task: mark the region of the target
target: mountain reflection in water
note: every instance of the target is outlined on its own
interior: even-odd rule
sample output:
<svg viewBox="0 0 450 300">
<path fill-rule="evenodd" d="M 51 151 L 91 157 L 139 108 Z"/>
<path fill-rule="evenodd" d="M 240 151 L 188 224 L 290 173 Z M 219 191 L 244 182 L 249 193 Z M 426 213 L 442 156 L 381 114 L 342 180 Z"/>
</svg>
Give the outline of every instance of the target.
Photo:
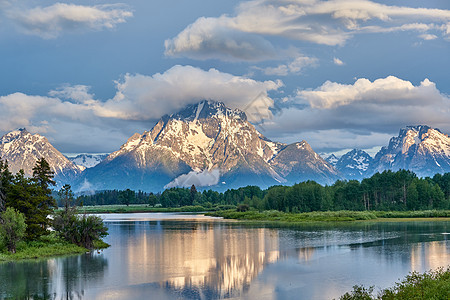
<svg viewBox="0 0 450 300">
<path fill-rule="evenodd" d="M 269 227 L 210 219 L 204 217 L 148 214 L 131 215 L 107 215 L 106 220 L 110 234 L 106 240 L 112 246 L 101 253 L 52 259 L 48 261 L 0 264 L 0 299 L 10 295 L 14 298 L 84 299 L 199 299 L 239 298 L 252 299 L 336 299 L 356 284 L 375 285 L 380 288 L 388 287 L 412 270 L 423 271 L 433 268 L 450 265 L 450 259 L 449 222 L 358 223 L 339 225 L 284 227 Z"/>
</svg>

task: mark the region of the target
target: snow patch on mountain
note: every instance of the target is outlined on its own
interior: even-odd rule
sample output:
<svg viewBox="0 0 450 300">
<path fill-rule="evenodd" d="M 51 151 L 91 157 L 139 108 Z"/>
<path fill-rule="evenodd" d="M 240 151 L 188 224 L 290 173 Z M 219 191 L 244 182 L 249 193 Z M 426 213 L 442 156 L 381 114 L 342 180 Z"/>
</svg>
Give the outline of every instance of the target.
<svg viewBox="0 0 450 300">
<path fill-rule="evenodd" d="M 98 164 L 108 156 L 108 154 L 89 154 L 86 153 L 82 154 L 78 154 L 77 156 L 73 157 L 68 157 L 68 159 L 83 170 L 87 168 L 91 168 L 97 165 Z"/>
<path fill-rule="evenodd" d="M 335 166 L 339 172 L 343 174 L 345 178 L 350 179 L 362 179 L 372 163 L 373 159 L 369 154 L 362 150 L 358 149 L 353 149 L 345 154 L 336 162 Z"/>
<path fill-rule="evenodd" d="M 332 154 L 328 156 L 327 156 L 325 160 L 329 163 L 334 166 L 336 166 L 336 164 L 338 161 L 340 159 L 333 154 Z"/>
</svg>

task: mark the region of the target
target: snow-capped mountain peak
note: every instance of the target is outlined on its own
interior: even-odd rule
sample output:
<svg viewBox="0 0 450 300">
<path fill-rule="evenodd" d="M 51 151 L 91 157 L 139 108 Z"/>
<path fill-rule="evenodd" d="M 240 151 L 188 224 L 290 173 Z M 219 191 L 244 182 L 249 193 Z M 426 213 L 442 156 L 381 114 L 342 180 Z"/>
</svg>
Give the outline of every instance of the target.
<svg viewBox="0 0 450 300">
<path fill-rule="evenodd" d="M 194 121 L 200 119 L 204 119 L 214 117 L 218 117 L 237 118 L 243 121 L 247 120 L 246 114 L 242 111 L 238 109 L 231 109 L 225 106 L 224 102 L 220 102 L 211 100 L 204 100 L 196 104 L 189 105 L 184 109 L 177 113 L 173 114 L 169 116 L 164 116 L 163 119 L 175 119 L 185 121 Z"/>
<path fill-rule="evenodd" d="M 152 177 L 156 176 L 148 185 L 159 185 L 154 189 L 160 189 L 172 181 L 184 184 L 181 180 L 186 180 L 190 177 L 202 174 L 220 174 L 220 180 L 214 177 L 214 182 L 225 182 L 227 187 L 243 186 L 249 184 L 264 186 L 286 182 L 290 175 L 295 182 L 310 179 L 324 180 L 329 171 L 334 177 L 336 172 L 333 167 L 320 158 L 305 141 L 289 145 L 273 142 L 266 138 L 248 121 L 245 113 L 237 109 L 230 109 L 221 102 L 206 100 L 194 105 L 189 105 L 178 113 L 162 117 L 152 129 L 141 134 L 135 134 L 117 151 L 109 155 L 104 161 L 94 168 L 86 170 L 88 181 L 96 181 L 94 173 L 113 168 L 122 170 L 128 174 L 132 173 L 139 177 L 134 179 L 129 175 L 131 185 L 141 185 Z M 297 164 L 303 168 L 308 169 L 308 174 L 314 174 L 318 170 L 322 171 L 319 177 L 307 178 L 297 171 L 297 167 L 293 167 L 292 159 L 305 159 L 305 163 Z"/>
<path fill-rule="evenodd" d="M 391 138 L 388 146 L 382 148 L 375 158 L 375 162 L 372 168 L 372 173 L 381 171 L 387 169 L 395 170 L 402 169 L 408 169 L 415 172 L 418 176 L 432 176 L 436 173 L 442 173 L 450 171 L 450 140 L 449 136 L 443 133 L 438 129 L 434 129 L 425 125 L 420 125 L 416 126 L 410 126 L 400 129 L 398 136 Z"/>
<path fill-rule="evenodd" d="M 336 164 L 338 161 L 340 159 L 333 154 L 330 155 L 325 158 L 325 159 L 327 162 L 334 166 L 336 166 Z"/>
<path fill-rule="evenodd" d="M 0 156 L 2 159 L 7 161 L 11 172 L 16 173 L 21 169 L 23 169 L 26 176 L 31 176 L 33 172 L 32 169 L 40 158 L 45 158 L 49 164 L 52 170 L 55 174 L 55 180 L 58 182 L 65 183 L 73 179 L 76 175 L 80 173 L 80 169 L 76 166 L 57 150 L 53 147 L 45 137 L 38 134 L 31 134 L 24 128 L 23 128 L 7 133 L 0 138 Z"/>
</svg>

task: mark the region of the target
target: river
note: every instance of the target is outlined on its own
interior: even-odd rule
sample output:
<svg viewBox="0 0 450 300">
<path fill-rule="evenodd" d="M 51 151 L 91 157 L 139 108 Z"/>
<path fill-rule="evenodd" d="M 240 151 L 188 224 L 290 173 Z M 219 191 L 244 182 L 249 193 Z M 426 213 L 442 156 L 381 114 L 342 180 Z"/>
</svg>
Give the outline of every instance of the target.
<svg viewBox="0 0 450 300">
<path fill-rule="evenodd" d="M 279 227 L 247 224 L 197 215 L 157 213 L 115 214 L 101 215 L 109 229 L 109 235 L 105 240 L 112 246 L 103 251 L 86 254 L 42 260 L 0 264 L 0 298 L 28 299 L 234 299 L 333 299 L 352 289 L 354 284 L 375 285 L 375 290 L 392 286 L 411 271 L 424 271 L 450 265 L 450 221 L 384 222 L 367 222 Z"/>
</svg>

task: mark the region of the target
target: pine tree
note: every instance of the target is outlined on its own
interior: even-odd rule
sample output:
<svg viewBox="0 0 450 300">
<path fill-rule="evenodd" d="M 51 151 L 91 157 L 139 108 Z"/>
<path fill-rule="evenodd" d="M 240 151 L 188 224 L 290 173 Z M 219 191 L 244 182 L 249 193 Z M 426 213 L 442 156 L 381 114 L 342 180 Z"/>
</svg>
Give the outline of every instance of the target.
<svg viewBox="0 0 450 300">
<path fill-rule="evenodd" d="M 66 213 L 68 212 L 73 205 L 74 199 L 74 194 L 71 189 L 71 187 L 69 184 L 65 184 L 58 192 L 58 195 L 60 202 L 63 206 Z"/>
<path fill-rule="evenodd" d="M 25 177 L 23 170 L 20 170 L 16 175 L 12 177 L 11 184 L 7 189 L 6 198 L 6 205 L 15 208 L 25 215 L 27 227 L 26 234 L 28 239 L 35 239 L 42 235 L 47 234 L 47 229 L 50 223 L 48 217 L 52 212 L 52 210 L 56 205 L 55 201 L 51 195 L 51 191 L 50 186 L 56 184 L 53 180 L 53 173 L 50 169 L 50 166 L 44 158 L 38 160 L 33 170 L 33 176 L 31 179 Z"/>
<path fill-rule="evenodd" d="M 9 170 L 7 161 L 3 162 L 0 158 L 0 212 L 4 211 L 6 208 L 6 197 L 7 191 L 9 187 L 11 184 L 12 179 L 12 175 L 10 171 Z"/>
<path fill-rule="evenodd" d="M 47 233 L 47 228 L 50 224 L 48 217 L 52 212 L 53 208 L 56 207 L 56 201 L 51 195 L 52 192 L 50 186 L 56 185 L 55 181 L 53 180 L 54 174 L 47 161 L 43 158 L 39 159 L 33 169 L 33 174 L 32 181 L 34 189 L 33 197 L 32 201 L 35 206 L 36 214 L 34 217 L 36 223 L 32 225 L 38 225 L 39 228 L 35 227 L 35 230 L 29 232 L 29 237 L 34 238 Z"/>
<path fill-rule="evenodd" d="M 194 184 L 193 184 L 190 189 L 190 192 L 189 205 L 192 205 L 194 201 L 197 194 L 197 190 Z"/>
</svg>

